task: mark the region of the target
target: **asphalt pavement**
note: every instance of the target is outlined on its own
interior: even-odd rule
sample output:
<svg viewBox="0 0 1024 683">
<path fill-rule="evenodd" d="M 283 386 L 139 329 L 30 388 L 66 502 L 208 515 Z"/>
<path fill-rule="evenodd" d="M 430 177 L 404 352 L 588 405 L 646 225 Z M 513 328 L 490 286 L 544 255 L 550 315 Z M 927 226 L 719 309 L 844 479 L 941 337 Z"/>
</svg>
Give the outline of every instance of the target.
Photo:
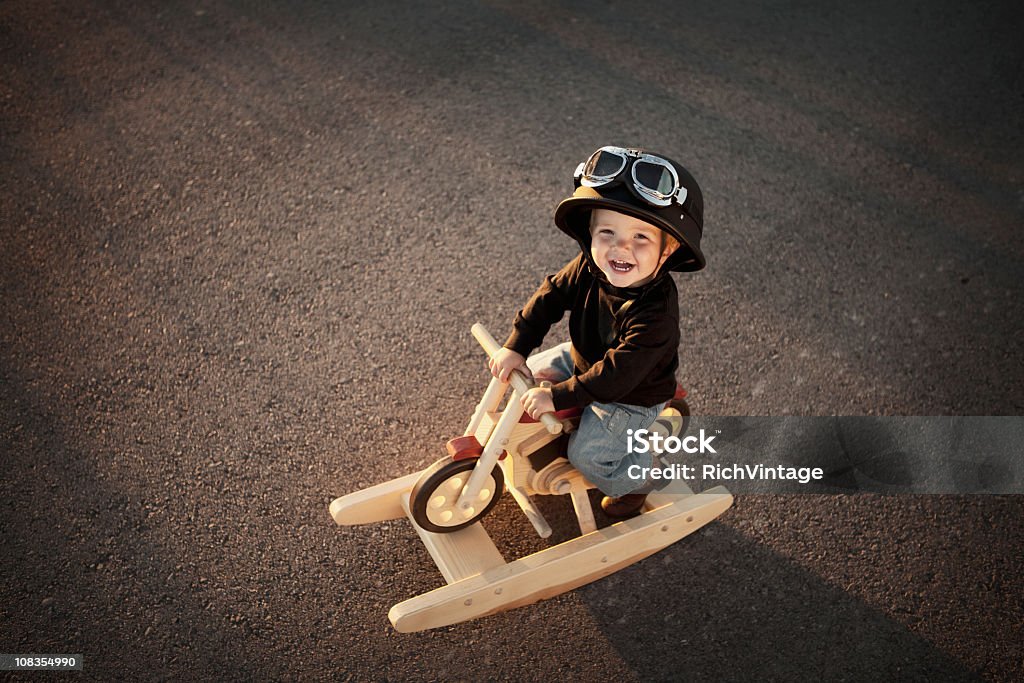
<svg viewBox="0 0 1024 683">
<path fill-rule="evenodd" d="M 578 249 L 551 222 L 577 164 L 604 143 L 646 147 L 683 161 L 704 189 L 706 270 L 680 276 L 681 376 L 695 413 L 706 415 L 1021 415 L 1024 411 L 1024 241 L 1024 61 L 1019 41 L 1024 15 L 1017 3 L 713 3 L 398 2 L 41 2 L 0 4 L 0 180 L 0 653 L 82 653 L 87 680 L 681 680 L 1020 680 L 1024 675 L 1024 496 L 746 495 L 710 526 L 628 569 L 547 602 L 417 635 L 396 633 L 387 620 L 389 606 L 443 584 L 407 521 L 338 528 L 327 514 L 332 498 L 427 467 L 463 428 L 488 379 L 483 356 L 468 330 L 481 321 L 500 339 L 531 292 Z M 507 559 L 547 547 L 506 496 L 485 523 Z M 541 501 L 561 540 L 572 532 L 571 506 L 558 499 Z"/>
</svg>

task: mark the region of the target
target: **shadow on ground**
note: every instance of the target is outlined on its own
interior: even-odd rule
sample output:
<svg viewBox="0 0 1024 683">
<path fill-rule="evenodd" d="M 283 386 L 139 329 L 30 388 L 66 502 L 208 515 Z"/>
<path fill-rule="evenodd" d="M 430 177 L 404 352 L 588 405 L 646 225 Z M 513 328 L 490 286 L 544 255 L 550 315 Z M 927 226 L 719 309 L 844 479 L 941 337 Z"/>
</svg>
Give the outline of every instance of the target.
<svg viewBox="0 0 1024 683">
<path fill-rule="evenodd" d="M 807 680 L 973 680 L 977 679 L 956 660 L 871 607 L 735 531 L 715 522 L 691 537 L 582 591 L 583 601 L 610 643 L 642 680 L 674 680 L 717 681 L 742 679 L 785 680 L 795 676 Z"/>
</svg>

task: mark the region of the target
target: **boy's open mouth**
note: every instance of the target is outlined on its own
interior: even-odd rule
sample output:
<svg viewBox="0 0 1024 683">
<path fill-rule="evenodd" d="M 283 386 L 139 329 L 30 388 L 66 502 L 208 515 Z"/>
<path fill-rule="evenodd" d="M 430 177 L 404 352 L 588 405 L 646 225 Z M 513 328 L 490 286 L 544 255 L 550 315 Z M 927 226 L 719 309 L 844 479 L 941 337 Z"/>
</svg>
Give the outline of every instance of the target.
<svg viewBox="0 0 1024 683">
<path fill-rule="evenodd" d="M 630 271 L 634 266 L 634 264 L 628 262 L 609 259 L 609 263 L 612 269 L 616 272 L 622 273 L 626 273 Z"/>
</svg>

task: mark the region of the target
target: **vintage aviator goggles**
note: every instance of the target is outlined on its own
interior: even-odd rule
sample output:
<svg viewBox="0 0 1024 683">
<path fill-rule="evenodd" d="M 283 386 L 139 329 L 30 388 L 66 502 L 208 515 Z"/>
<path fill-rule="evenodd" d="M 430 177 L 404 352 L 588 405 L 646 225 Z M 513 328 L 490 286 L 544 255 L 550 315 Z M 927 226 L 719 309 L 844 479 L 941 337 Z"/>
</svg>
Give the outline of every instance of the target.
<svg viewBox="0 0 1024 683">
<path fill-rule="evenodd" d="M 652 205 L 663 207 L 671 205 L 673 199 L 682 206 L 688 194 L 687 189 L 680 184 L 678 175 L 672 163 L 660 157 L 634 149 L 605 146 L 593 153 L 586 162 L 581 163 L 573 175 L 581 185 L 588 187 L 599 187 L 620 179 L 629 166 L 632 188 L 640 199 Z"/>
</svg>

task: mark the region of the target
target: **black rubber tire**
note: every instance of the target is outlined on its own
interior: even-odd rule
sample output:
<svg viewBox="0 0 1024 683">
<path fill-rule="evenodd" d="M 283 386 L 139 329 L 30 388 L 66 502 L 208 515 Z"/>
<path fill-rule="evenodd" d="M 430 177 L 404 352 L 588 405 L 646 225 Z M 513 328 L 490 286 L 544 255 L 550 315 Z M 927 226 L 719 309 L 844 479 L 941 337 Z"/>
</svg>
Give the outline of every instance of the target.
<svg viewBox="0 0 1024 683">
<path fill-rule="evenodd" d="M 491 473 L 494 480 L 494 485 L 490 498 L 485 505 L 468 519 L 454 525 L 442 525 L 431 520 L 428 514 L 428 507 L 438 488 L 455 476 L 464 473 L 468 474 L 477 464 L 478 458 L 454 460 L 450 457 L 444 457 L 423 472 L 410 492 L 410 507 L 414 521 L 423 529 L 436 533 L 450 533 L 471 525 L 489 513 L 497 503 L 504 489 L 503 471 L 497 463 Z"/>
</svg>

